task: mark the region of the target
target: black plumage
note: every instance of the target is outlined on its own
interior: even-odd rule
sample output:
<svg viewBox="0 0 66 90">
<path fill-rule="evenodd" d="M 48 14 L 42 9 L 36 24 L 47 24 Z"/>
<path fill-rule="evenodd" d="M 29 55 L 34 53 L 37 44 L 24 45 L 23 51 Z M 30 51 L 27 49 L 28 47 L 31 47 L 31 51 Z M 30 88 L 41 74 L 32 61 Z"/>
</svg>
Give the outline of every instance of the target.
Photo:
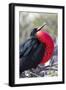
<svg viewBox="0 0 66 90">
<path fill-rule="evenodd" d="M 33 30 L 30 35 L 30 39 L 29 39 L 26 41 L 21 45 L 20 46 L 20 53 L 19 51 L 20 57 L 20 74 L 24 71 L 32 68 L 36 68 L 37 66 L 41 61 L 44 55 L 45 49 L 45 48 L 44 44 L 39 41 L 36 37 L 35 35 L 37 31 L 36 28 L 34 29 Z"/>
</svg>

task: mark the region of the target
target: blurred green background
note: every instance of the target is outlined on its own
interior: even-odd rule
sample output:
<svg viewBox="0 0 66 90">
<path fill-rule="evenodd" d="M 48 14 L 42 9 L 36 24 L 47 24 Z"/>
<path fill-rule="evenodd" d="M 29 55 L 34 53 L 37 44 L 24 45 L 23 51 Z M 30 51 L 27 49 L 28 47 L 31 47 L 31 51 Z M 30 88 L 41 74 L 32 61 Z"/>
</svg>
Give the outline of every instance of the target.
<svg viewBox="0 0 66 90">
<path fill-rule="evenodd" d="M 28 12 L 24 12 L 20 11 L 19 14 L 19 42 L 20 44 L 24 42 L 24 41 L 30 37 L 30 34 L 33 28 L 37 27 L 37 28 L 44 24 L 44 23 L 48 24 L 44 27 L 44 31 L 46 31 L 50 33 L 54 40 L 55 39 L 56 39 L 58 34 L 57 30 L 58 32 L 58 17 L 57 13 L 36 13 L 32 12 L 34 13 Z"/>
</svg>

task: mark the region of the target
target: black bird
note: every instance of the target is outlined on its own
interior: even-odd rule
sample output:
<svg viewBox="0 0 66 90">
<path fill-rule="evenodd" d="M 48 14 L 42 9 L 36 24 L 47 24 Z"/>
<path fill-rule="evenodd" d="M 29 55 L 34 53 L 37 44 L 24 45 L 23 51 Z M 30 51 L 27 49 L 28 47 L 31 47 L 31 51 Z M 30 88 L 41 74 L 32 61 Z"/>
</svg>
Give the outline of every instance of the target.
<svg viewBox="0 0 66 90">
<path fill-rule="evenodd" d="M 42 30 L 40 29 L 44 27 L 44 24 L 42 27 L 38 29 L 36 28 L 33 29 L 30 35 L 30 39 L 29 39 L 26 41 L 21 45 L 20 46 L 19 48 L 20 52 L 19 53 L 20 57 L 19 55 L 20 59 L 20 74 L 26 70 L 33 68 L 36 68 L 37 66 L 41 61 L 44 55 L 45 49 L 45 48 L 44 44 L 40 42 L 37 38 L 35 34 L 40 30 Z"/>
</svg>

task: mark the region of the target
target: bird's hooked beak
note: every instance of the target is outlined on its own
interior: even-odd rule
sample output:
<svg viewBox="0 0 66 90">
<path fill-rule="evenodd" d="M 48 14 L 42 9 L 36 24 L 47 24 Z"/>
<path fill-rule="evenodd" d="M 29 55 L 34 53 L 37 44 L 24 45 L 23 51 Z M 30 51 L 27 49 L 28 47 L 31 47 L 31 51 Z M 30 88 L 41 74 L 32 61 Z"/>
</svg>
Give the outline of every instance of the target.
<svg viewBox="0 0 66 90">
<path fill-rule="evenodd" d="M 37 29 L 37 32 L 41 30 L 45 25 L 46 25 L 48 24 L 43 24 L 42 26 Z"/>
<path fill-rule="evenodd" d="M 38 28 L 34 28 L 30 35 L 33 36 L 36 34 L 37 34 L 38 31 L 42 30 L 42 28 L 47 24 L 43 24 L 42 26 Z"/>
</svg>

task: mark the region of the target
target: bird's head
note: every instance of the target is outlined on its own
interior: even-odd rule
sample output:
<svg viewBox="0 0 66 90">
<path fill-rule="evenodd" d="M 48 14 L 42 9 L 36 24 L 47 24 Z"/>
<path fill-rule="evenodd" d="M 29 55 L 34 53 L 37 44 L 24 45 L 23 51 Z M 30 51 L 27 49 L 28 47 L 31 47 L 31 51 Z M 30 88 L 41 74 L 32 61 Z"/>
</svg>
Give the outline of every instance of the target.
<svg viewBox="0 0 66 90">
<path fill-rule="evenodd" d="M 43 27 L 47 24 L 42 25 L 42 26 L 38 28 L 34 28 L 31 33 L 30 36 L 35 36 L 37 32 L 43 29 Z"/>
</svg>

